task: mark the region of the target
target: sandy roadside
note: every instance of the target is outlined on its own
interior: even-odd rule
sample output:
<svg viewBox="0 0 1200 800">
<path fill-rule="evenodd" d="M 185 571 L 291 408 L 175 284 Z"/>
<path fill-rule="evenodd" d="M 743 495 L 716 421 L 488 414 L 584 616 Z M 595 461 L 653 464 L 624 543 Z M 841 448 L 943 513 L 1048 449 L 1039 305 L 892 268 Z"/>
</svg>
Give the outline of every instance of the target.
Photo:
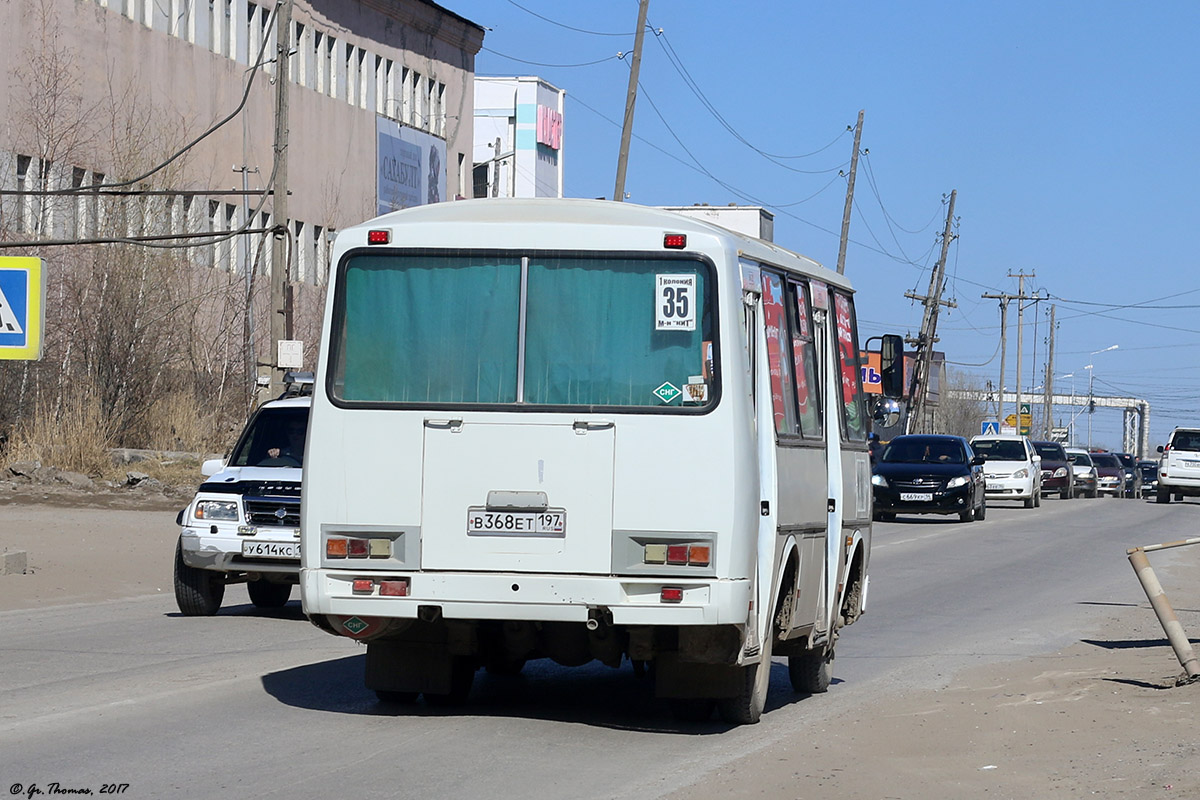
<svg viewBox="0 0 1200 800">
<path fill-rule="evenodd" d="M 870 704 L 837 719 L 814 725 L 802 739 L 775 745 L 703 776 L 703 783 L 674 794 L 681 800 L 715 800 L 728 797 L 815 798 L 890 798 L 940 800 L 981 797 L 996 798 L 1167 797 L 1200 798 L 1200 746 L 1195 735 L 1196 712 L 1200 709 L 1200 684 L 1173 687 L 1181 670 L 1149 606 L 1112 607 L 1092 637 L 1054 654 L 971 669 L 956 676 L 944 690 L 888 695 L 886 705 Z M 30 574 L 0 576 L 0 611 L 173 592 L 171 574 L 177 511 L 185 501 L 161 496 L 99 496 L 0 488 L 0 550 L 26 550 Z M 1179 597 L 1176 611 L 1194 642 L 1200 644 L 1200 603 Z M 1200 586 L 1200 566 L 1175 566 L 1164 580 L 1165 587 Z"/>
</svg>

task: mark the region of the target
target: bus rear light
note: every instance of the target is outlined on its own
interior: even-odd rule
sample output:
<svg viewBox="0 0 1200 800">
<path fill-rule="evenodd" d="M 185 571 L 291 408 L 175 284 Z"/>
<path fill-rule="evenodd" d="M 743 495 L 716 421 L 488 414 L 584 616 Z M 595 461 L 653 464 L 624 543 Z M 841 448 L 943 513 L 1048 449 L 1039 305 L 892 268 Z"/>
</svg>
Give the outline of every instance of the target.
<svg viewBox="0 0 1200 800">
<path fill-rule="evenodd" d="M 346 558 L 347 554 L 347 540 L 343 538 L 331 538 L 326 541 L 326 557 L 332 559 L 337 559 Z"/>
<path fill-rule="evenodd" d="M 366 539 L 361 539 L 353 538 L 347 540 L 347 553 L 350 558 L 366 558 L 368 554 L 368 543 Z"/>
<path fill-rule="evenodd" d="M 684 543 L 679 545 L 671 545 L 667 546 L 667 554 L 666 563 L 674 565 L 686 565 L 688 562 L 688 554 L 689 546 Z"/>
<path fill-rule="evenodd" d="M 403 597 L 409 595 L 409 582 L 406 578 L 405 580 L 389 580 L 380 582 L 380 596 L 386 596 Z"/>
<path fill-rule="evenodd" d="M 389 558 L 391 555 L 391 540 L 380 538 L 373 538 L 368 541 L 369 558 Z"/>
<path fill-rule="evenodd" d="M 683 598 L 683 589 L 680 587 L 662 587 L 659 600 L 663 603 L 680 603 Z"/>
<path fill-rule="evenodd" d="M 356 594 L 372 594 L 374 590 L 374 581 L 367 579 L 354 579 L 352 586 L 352 591 Z"/>
<path fill-rule="evenodd" d="M 368 245 L 384 245 L 390 243 L 390 230 L 382 229 L 384 230 L 369 230 L 367 240 Z"/>
<path fill-rule="evenodd" d="M 643 546 L 643 563 L 659 565 L 664 564 L 674 566 L 693 566 L 706 567 L 711 564 L 711 544 L 693 544 L 681 543 L 679 544 L 647 544 Z"/>
<path fill-rule="evenodd" d="M 663 244 L 664 248 L 671 249 L 685 249 L 687 241 L 685 234 L 669 234 L 664 234 Z"/>
</svg>

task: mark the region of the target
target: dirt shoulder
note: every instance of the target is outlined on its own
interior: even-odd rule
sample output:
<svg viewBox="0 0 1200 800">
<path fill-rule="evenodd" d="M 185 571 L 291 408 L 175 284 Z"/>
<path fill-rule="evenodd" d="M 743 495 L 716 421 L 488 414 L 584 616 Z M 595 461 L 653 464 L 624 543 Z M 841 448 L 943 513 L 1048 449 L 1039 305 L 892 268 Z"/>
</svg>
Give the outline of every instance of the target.
<svg viewBox="0 0 1200 800">
<path fill-rule="evenodd" d="M 160 592 L 172 592 L 173 547 L 179 533 L 174 517 L 188 500 L 175 494 L 165 494 L 159 489 L 96 491 L 79 491 L 65 487 L 0 483 L 0 553 L 24 551 L 27 564 L 26 574 L 0 574 L 0 611 L 84 602 L 96 602 Z"/>
</svg>

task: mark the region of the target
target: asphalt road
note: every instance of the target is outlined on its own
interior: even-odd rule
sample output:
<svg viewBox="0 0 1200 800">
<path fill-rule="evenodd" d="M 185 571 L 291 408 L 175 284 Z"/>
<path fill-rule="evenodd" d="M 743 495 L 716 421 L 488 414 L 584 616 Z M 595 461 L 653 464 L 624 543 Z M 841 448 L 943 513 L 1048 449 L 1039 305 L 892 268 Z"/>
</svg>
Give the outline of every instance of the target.
<svg viewBox="0 0 1200 800">
<path fill-rule="evenodd" d="M 100 789 L 113 783 L 125 797 L 402 797 L 422 798 L 563 797 L 655 797 L 676 791 L 771 744 L 818 730 L 846 713 L 868 718 L 899 691 L 943 686 L 964 666 L 1025 658 L 1098 634 L 1093 628 L 1107 607 L 1146 602 L 1125 558 L 1126 547 L 1194 536 L 1200 504 L 1102 500 L 1045 500 L 1040 510 L 992 505 L 986 521 L 964 524 L 954 518 L 908 517 L 876 526 L 867 614 L 842 634 L 835 664 L 835 683 L 826 695 L 800 699 L 791 692 L 784 662 L 776 662 L 767 712 L 759 725 L 732 729 L 717 723 L 679 724 L 627 665 L 618 671 L 598 666 L 571 669 L 535 662 L 519 677 L 502 679 L 480 672 L 468 706 L 458 709 L 384 707 L 362 687 L 363 648 L 320 632 L 303 619 L 297 599 L 276 613 L 255 610 L 242 587 L 232 587 L 218 617 L 180 617 L 168 592 L 124 600 L 0 613 L 0 791 L 28 797 L 30 789 Z M 1154 564 L 1166 573 L 1181 550 L 1156 554 Z"/>
</svg>

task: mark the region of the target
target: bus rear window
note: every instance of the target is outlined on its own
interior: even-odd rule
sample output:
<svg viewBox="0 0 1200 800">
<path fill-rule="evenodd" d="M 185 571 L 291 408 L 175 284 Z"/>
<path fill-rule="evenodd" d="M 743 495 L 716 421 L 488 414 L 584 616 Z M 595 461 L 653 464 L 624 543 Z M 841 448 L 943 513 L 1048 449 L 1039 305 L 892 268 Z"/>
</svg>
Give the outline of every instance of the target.
<svg viewBox="0 0 1200 800">
<path fill-rule="evenodd" d="M 700 407 L 712 401 L 711 353 L 714 334 L 708 274 L 705 264 L 691 259 L 652 259 L 530 255 L 524 260 L 519 256 L 374 254 L 349 257 L 335 301 L 331 372 L 334 398 L 352 404 L 512 404 L 579 407 Z"/>
</svg>

